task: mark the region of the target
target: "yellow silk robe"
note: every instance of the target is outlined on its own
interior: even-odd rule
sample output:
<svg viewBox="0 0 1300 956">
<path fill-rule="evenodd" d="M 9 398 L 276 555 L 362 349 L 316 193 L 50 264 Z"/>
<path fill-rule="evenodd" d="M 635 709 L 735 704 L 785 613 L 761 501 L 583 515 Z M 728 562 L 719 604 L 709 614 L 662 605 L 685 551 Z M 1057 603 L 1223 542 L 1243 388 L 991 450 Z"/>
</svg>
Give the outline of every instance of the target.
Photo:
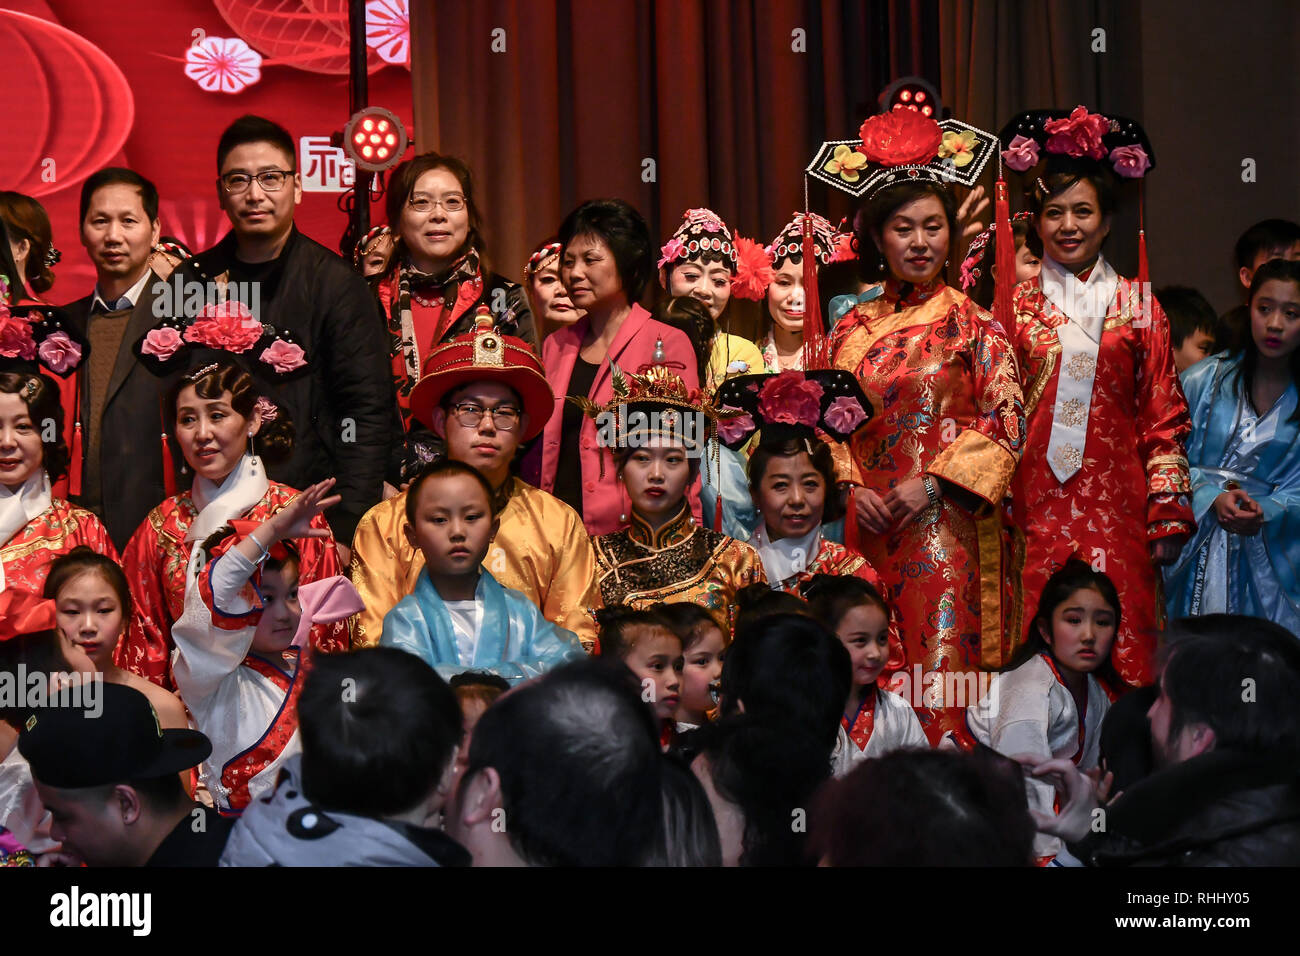
<svg viewBox="0 0 1300 956">
<path fill-rule="evenodd" d="M 893 487 L 929 472 L 964 490 L 970 512 L 948 496 L 903 528 L 878 536 L 860 533 L 862 552 L 883 581 L 910 661 L 928 671 L 972 672 L 1002 666 L 1015 630 L 1005 618 L 1004 592 L 1010 587 L 1003 559 L 1009 541 L 999 513 L 1019 457 L 1024 433 L 1023 400 L 1012 346 L 1001 326 L 963 294 L 939 282 L 913 289 L 900 301 L 898 284 L 890 280 L 882 297 L 860 305 L 841 319 L 832 336 L 833 365 L 856 374 L 876 413 L 848 444 L 832 446 L 838 480 L 865 487 L 884 497 Z M 964 702 L 948 701 L 935 708 L 918 709 L 918 716 L 933 744 L 962 721 Z"/>
<path fill-rule="evenodd" d="M 499 530 L 482 565 L 502 586 L 519 591 L 535 603 L 546 619 L 576 634 L 587 650 L 594 646 L 597 630 L 589 609 L 599 605 L 593 548 L 581 519 L 575 511 L 555 497 L 513 478 L 509 498 L 499 515 Z M 367 607 L 358 615 L 354 645 L 370 647 L 379 643 L 384 615 L 413 590 L 424 563 L 423 556 L 409 543 L 404 533 L 406 496 L 404 492 L 373 507 L 362 518 L 355 533 L 350 576 Z"/>
</svg>

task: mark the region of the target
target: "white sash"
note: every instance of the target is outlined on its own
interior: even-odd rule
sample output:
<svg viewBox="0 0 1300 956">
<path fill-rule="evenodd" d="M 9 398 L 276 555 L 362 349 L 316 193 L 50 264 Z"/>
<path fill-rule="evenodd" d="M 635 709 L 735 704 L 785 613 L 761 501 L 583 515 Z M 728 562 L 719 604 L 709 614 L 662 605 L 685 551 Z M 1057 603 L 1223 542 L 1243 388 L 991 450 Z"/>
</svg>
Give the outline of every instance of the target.
<svg viewBox="0 0 1300 956">
<path fill-rule="evenodd" d="M 33 473 L 17 490 L 11 490 L 6 486 L 0 484 L 0 546 L 4 545 L 20 530 L 50 507 L 52 502 L 50 484 L 46 471 L 42 468 Z M 0 561 L 0 592 L 6 588 L 3 564 Z"/>
<path fill-rule="evenodd" d="M 1068 322 L 1056 330 L 1061 349 L 1056 400 L 1047 454 L 1049 466 L 1060 482 L 1064 483 L 1081 468 L 1087 437 L 1091 400 L 1096 373 L 1097 357 L 1107 314 L 1115 301 L 1120 277 L 1100 255 L 1087 281 L 1082 283 L 1069 271 L 1049 257 L 1043 256 L 1040 284 L 1046 299 L 1068 318 Z"/>
<path fill-rule="evenodd" d="M 818 554 L 820 547 L 820 527 L 814 527 L 812 531 L 799 538 L 785 538 L 773 542 L 768 540 L 765 522 L 760 520 L 751 541 L 759 555 L 769 583 L 774 590 L 780 589 L 782 583 L 806 570 Z"/>
<path fill-rule="evenodd" d="M 265 496 L 268 486 L 265 468 L 258 457 L 244 454 L 235 469 L 218 485 L 202 477 L 196 477 L 192 496 L 199 513 L 187 532 L 185 541 L 200 543 L 217 530 L 245 513 Z M 194 566 L 203 559 L 200 548 L 193 547 L 191 553 L 186 582 L 187 591 L 203 565 Z"/>
</svg>

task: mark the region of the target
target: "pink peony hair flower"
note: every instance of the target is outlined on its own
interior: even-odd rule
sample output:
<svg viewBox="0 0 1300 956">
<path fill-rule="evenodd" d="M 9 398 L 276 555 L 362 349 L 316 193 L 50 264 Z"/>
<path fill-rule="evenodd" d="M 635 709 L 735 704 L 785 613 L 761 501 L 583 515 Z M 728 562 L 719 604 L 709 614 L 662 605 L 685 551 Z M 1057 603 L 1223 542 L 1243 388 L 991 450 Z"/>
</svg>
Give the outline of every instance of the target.
<svg viewBox="0 0 1300 956">
<path fill-rule="evenodd" d="M 268 423 L 276 420 L 279 414 L 279 409 L 277 405 L 264 396 L 260 396 L 254 406 L 254 411 L 259 413 L 263 423 Z"/>
<path fill-rule="evenodd" d="M 38 348 L 38 356 L 47 368 L 59 375 L 64 375 L 78 364 L 82 356 L 82 348 L 64 332 L 60 331 L 47 336 Z"/>
<path fill-rule="evenodd" d="M 0 316 L 0 356 L 30 360 L 36 357 L 37 349 L 30 325 L 24 320 L 8 313 L 7 309 Z"/>
<path fill-rule="evenodd" d="M 1024 172 L 1038 163 L 1039 159 L 1039 149 L 1037 143 L 1034 139 L 1017 134 L 1010 143 L 1008 149 L 1002 151 L 1003 161 L 1007 167 L 1017 172 Z"/>
<path fill-rule="evenodd" d="M 247 306 L 237 300 L 207 305 L 183 335 L 186 341 L 238 353 L 246 352 L 262 337 L 264 330 Z"/>
<path fill-rule="evenodd" d="M 685 254 L 686 250 L 686 245 L 681 239 L 674 237 L 664 244 L 661 250 L 662 256 L 658 263 L 658 268 L 662 268 L 674 262 Z"/>
<path fill-rule="evenodd" d="M 141 347 L 141 352 L 155 357 L 162 361 L 168 361 L 181 346 L 183 342 L 182 335 L 174 328 L 165 326 L 151 330 L 147 334 Z"/>
<path fill-rule="evenodd" d="M 849 396 L 841 396 L 833 401 L 828 407 L 824 416 L 827 425 L 842 434 L 850 433 L 866 420 L 867 416 L 857 399 Z"/>
<path fill-rule="evenodd" d="M 299 346 L 277 338 L 270 346 L 261 353 L 260 360 L 274 367 L 278 373 L 285 374 L 306 366 L 304 350 Z"/>
<path fill-rule="evenodd" d="M 1110 129 L 1109 123 L 1102 115 L 1089 113 L 1084 106 L 1077 106 L 1068 117 L 1045 121 L 1044 130 L 1050 135 L 1046 145 L 1048 152 L 1078 157 L 1086 156 L 1096 159 L 1104 159 L 1108 153 L 1101 139 Z"/>
<path fill-rule="evenodd" d="M 734 417 L 719 419 L 717 427 L 719 438 L 724 444 L 729 444 L 743 438 L 754 431 L 756 427 L 754 420 L 749 414 L 744 413 Z"/>
<path fill-rule="evenodd" d="M 759 397 L 758 410 L 765 421 L 813 427 L 820 421 L 820 404 L 824 391 L 819 384 L 805 378 L 802 372 L 791 370 L 778 374 L 763 387 Z"/>
<path fill-rule="evenodd" d="M 1116 148 L 1110 152 L 1109 158 L 1117 175 L 1126 178 L 1141 178 L 1145 175 L 1151 164 L 1148 154 L 1140 145 L 1131 145 Z"/>
</svg>

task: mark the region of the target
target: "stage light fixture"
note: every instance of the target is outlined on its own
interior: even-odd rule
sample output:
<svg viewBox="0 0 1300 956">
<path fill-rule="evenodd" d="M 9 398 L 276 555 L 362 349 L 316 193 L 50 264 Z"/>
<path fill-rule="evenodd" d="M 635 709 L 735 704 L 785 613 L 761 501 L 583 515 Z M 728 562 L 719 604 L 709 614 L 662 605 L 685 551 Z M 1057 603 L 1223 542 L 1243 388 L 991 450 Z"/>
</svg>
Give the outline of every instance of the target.
<svg viewBox="0 0 1300 956">
<path fill-rule="evenodd" d="M 347 154 L 358 168 L 372 172 L 381 172 L 390 168 L 399 162 L 409 143 L 407 132 L 400 119 L 392 112 L 381 107 L 369 106 L 360 110 L 350 118 L 343 132 L 342 144 Z"/>
<path fill-rule="evenodd" d="M 894 81 L 880 95 L 878 103 L 881 112 L 887 112 L 896 108 L 906 108 L 937 120 L 943 118 L 942 105 L 937 91 L 928 81 L 916 76 L 907 76 Z"/>
</svg>

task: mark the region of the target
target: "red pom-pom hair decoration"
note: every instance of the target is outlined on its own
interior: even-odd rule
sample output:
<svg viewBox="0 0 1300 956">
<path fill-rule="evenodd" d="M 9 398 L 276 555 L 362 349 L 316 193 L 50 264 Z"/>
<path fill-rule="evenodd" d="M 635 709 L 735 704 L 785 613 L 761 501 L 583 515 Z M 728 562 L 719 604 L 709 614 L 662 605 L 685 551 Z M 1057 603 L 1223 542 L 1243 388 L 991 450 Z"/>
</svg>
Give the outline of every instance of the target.
<svg viewBox="0 0 1300 956">
<path fill-rule="evenodd" d="M 756 301 L 763 299 L 769 286 L 775 277 L 771 259 L 766 250 L 760 243 L 745 237 L 737 236 L 734 244 L 737 260 L 736 274 L 732 279 L 732 294 L 738 298 Z"/>
</svg>

